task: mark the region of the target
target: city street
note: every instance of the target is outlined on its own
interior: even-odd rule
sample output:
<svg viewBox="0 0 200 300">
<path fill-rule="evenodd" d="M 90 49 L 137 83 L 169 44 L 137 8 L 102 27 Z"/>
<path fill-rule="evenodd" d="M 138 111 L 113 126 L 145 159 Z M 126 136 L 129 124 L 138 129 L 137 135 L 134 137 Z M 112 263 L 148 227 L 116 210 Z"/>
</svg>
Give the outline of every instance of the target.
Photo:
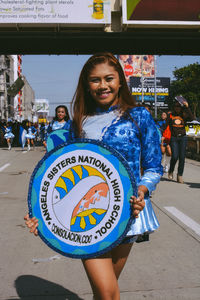
<svg viewBox="0 0 200 300">
<path fill-rule="evenodd" d="M 37 163 L 43 156 L 45 152 L 43 147 L 37 147 L 28 152 L 15 146 L 10 152 L 5 148 L 0 148 L 0 261 L 0 300 L 92 300 L 92 291 L 80 260 L 67 258 L 49 248 L 40 238 L 30 234 L 24 223 L 24 217 L 27 213 L 27 194 L 30 177 Z M 189 300 L 200 300 L 200 162 L 186 159 L 184 178 L 185 184 L 180 184 L 168 180 L 166 173 L 152 196 L 152 201 L 155 211 L 160 223 L 160 228 L 150 236 L 150 242 L 138 243 L 134 244 L 126 266 L 120 278 L 119 282 L 122 300 L 138 300 L 142 299 L 163 300 L 173 300 L 180 299 Z"/>
</svg>

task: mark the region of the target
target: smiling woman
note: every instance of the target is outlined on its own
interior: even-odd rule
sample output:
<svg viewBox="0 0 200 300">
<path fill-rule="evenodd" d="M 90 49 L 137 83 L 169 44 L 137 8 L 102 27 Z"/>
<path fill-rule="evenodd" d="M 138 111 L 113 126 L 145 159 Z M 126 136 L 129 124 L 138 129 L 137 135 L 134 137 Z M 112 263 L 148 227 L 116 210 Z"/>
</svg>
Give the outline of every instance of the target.
<svg viewBox="0 0 200 300">
<path fill-rule="evenodd" d="M 127 160 L 136 179 L 138 187 L 138 197 L 131 197 L 130 202 L 136 219 L 132 224 L 128 233 L 120 245 L 114 248 L 103 255 L 90 259 L 84 259 L 83 264 L 91 284 L 95 299 L 119 299 L 120 295 L 119 289 L 117 281 L 121 272 L 124 267 L 133 243 L 138 239 L 138 235 L 142 237 L 158 228 L 159 224 L 153 211 L 149 197 L 149 195 L 159 181 L 162 173 L 160 147 L 158 133 L 152 118 L 145 108 L 137 106 L 129 91 L 122 67 L 116 57 L 109 53 L 99 53 L 91 57 L 84 65 L 80 75 L 78 84 L 73 101 L 73 120 L 77 129 L 77 136 L 92 139 L 96 139 L 104 142 L 115 149 Z M 140 158 L 145 169 L 143 178 L 141 175 Z M 106 280 L 102 281 L 102 272 Z"/>
<path fill-rule="evenodd" d="M 84 257 L 82 261 L 93 291 L 95 299 L 109 299 L 118 300 L 120 296 L 118 281 L 120 274 L 124 267 L 133 244 L 139 237 L 141 241 L 148 240 L 148 235 L 160 226 L 154 212 L 149 196 L 155 188 L 161 177 L 162 173 L 160 144 L 158 132 L 154 121 L 150 113 L 143 107 L 137 107 L 135 100 L 131 95 L 121 65 L 116 57 L 110 53 L 98 53 L 89 58 L 82 68 L 73 102 L 73 121 L 76 138 L 86 138 L 91 142 L 103 142 L 106 146 L 116 150 L 118 155 L 125 160 L 133 176 L 132 181 L 137 183 L 135 187 L 137 195 L 130 192 L 128 198 L 128 219 L 130 223 L 128 231 L 119 244 L 103 254 L 96 252 L 95 256 L 91 258 Z M 94 226 L 103 216 L 107 208 L 111 209 L 109 220 L 96 232 L 103 240 L 103 236 L 112 225 L 119 213 L 120 205 L 124 208 L 121 199 L 125 197 L 120 194 L 120 185 L 115 175 L 112 183 L 115 205 L 108 205 L 107 201 L 108 193 L 108 178 L 113 174 L 107 161 L 102 167 L 105 176 L 97 178 L 96 173 L 89 174 L 95 184 L 92 188 L 88 183 L 88 176 L 84 178 L 84 185 L 90 188 L 83 196 L 72 213 L 73 219 L 70 226 L 76 226 L 76 232 L 86 227 L 86 219 L 89 219 L 88 227 Z M 64 210 L 65 201 L 60 201 L 59 197 L 64 198 L 76 199 L 72 188 L 68 194 L 64 187 L 63 181 L 68 184 L 67 174 L 63 174 L 61 181 L 57 182 L 55 194 L 55 206 L 61 206 Z M 37 219 L 30 219 L 28 215 L 25 217 L 27 226 L 37 235 Z M 95 165 L 100 164 L 100 160 L 91 160 Z M 93 208 L 97 203 L 98 209 L 95 214 Z M 124 174 L 122 167 L 118 162 L 121 174 Z M 141 176 L 141 164 L 144 172 Z M 67 222 L 65 217 L 61 222 Z M 78 172 L 83 168 L 79 166 Z M 79 179 L 77 185 L 81 184 Z M 77 190 L 82 191 L 82 187 Z"/>
<path fill-rule="evenodd" d="M 94 100 L 97 104 L 97 105 L 104 106 L 109 106 L 117 104 L 119 99 L 118 100 L 119 89 L 121 85 L 120 86 L 120 81 L 119 77 L 118 72 L 116 72 L 114 68 L 107 63 L 105 64 L 100 64 L 94 67 L 94 68 L 90 74 L 88 81 L 89 89 L 91 95 Z"/>
</svg>

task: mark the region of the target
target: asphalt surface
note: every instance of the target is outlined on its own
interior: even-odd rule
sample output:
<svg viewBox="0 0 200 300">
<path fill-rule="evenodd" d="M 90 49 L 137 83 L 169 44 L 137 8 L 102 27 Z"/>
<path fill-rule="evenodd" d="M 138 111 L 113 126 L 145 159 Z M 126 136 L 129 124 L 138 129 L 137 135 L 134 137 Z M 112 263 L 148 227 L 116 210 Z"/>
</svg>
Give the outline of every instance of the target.
<svg viewBox="0 0 200 300">
<path fill-rule="evenodd" d="M 23 151 L 19 148 L 13 148 L 10 152 L 5 148 L 0 148 L 0 269 L 0 300 L 63 300 L 67 299 L 74 300 L 92 300 L 92 292 L 80 260 L 67 258 L 53 251 L 38 237 L 34 237 L 25 226 L 23 218 L 27 211 L 27 194 L 30 177 L 37 163 L 45 153 L 41 146 L 29 152 Z M 152 202 L 161 227 L 149 237 L 151 241 L 134 245 L 124 270 L 119 280 L 121 295 L 121 300 L 160 299 L 172 300 L 179 299 L 200 299 L 200 163 L 187 159 L 185 166 L 184 178 L 185 184 L 179 184 L 174 181 L 169 181 L 165 173 L 152 197 Z"/>
</svg>

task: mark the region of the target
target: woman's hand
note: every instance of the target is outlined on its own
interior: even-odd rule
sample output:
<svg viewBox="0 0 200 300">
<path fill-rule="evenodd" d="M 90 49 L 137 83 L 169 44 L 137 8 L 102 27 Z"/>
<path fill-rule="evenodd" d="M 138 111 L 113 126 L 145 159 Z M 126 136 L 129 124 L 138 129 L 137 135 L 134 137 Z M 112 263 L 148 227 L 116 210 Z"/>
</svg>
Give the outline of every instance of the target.
<svg viewBox="0 0 200 300">
<path fill-rule="evenodd" d="M 24 218 L 25 222 L 26 220 L 25 224 L 26 224 L 29 229 L 30 227 L 30 231 L 32 234 L 33 232 L 36 237 L 38 234 L 38 229 L 37 231 L 38 223 L 38 219 L 34 218 L 36 217 L 30 218 L 28 213 Z"/>
<path fill-rule="evenodd" d="M 187 108 L 189 107 L 189 105 L 187 101 L 183 101 L 183 105 Z"/>
<path fill-rule="evenodd" d="M 132 212 L 134 217 L 137 218 L 139 217 L 140 210 L 141 212 L 145 206 L 144 196 L 147 191 L 148 191 L 146 187 L 144 186 L 139 186 L 138 191 L 138 197 L 136 198 L 135 196 L 131 196 L 130 201 L 132 208 Z"/>
</svg>

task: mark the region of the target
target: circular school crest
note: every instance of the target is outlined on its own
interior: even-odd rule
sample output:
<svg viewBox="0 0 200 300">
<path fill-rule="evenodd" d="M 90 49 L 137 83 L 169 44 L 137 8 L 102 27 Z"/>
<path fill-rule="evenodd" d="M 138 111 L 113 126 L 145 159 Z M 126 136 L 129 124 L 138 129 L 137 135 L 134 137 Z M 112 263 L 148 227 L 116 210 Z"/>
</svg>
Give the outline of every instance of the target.
<svg viewBox="0 0 200 300">
<path fill-rule="evenodd" d="M 77 258 L 85 258 L 97 256 L 106 252 L 121 242 L 127 231 L 132 220 L 129 200 L 131 196 L 136 194 L 136 185 L 127 163 L 118 152 L 98 141 L 83 139 L 75 142 L 63 144 L 57 147 L 45 155 L 35 168 L 30 181 L 28 198 L 29 210 L 30 216 L 35 216 L 39 221 L 38 231 L 40 236 L 44 241 L 48 245 L 56 251 L 67 256 Z"/>
</svg>

